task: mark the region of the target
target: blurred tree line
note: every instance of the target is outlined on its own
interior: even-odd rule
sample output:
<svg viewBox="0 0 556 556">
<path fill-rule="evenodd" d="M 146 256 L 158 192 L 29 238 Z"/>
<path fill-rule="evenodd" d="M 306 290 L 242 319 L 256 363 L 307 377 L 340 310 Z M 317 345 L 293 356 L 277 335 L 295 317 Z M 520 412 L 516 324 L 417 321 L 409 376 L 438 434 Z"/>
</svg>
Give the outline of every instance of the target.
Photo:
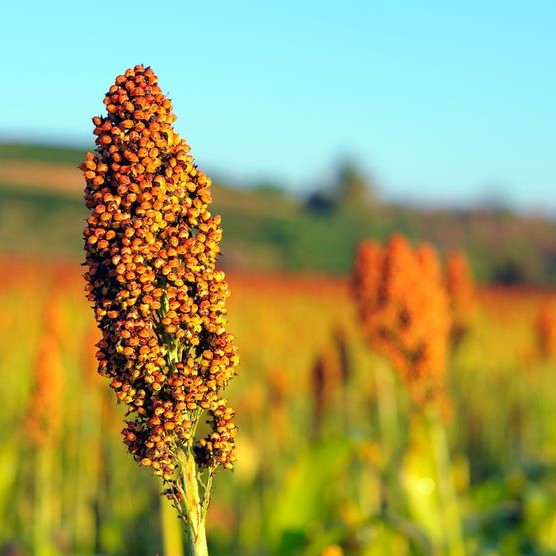
<svg viewBox="0 0 556 556">
<path fill-rule="evenodd" d="M 468 254 L 477 280 L 507 283 L 556 283 L 556 222 L 547 216 L 518 214 L 508 208 L 492 204 L 471 209 L 419 208 L 407 204 L 387 202 L 381 196 L 375 182 L 350 161 L 341 162 L 331 182 L 319 184 L 305 197 L 294 196 L 276 183 L 263 183 L 250 187 L 233 187 L 217 182 L 214 188 L 214 211 L 223 214 L 223 263 L 230 268 L 239 270 L 345 273 L 351 272 L 356 247 L 363 236 L 383 241 L 394 232 L 401 232 L 415 241 L 430 241 L 444 254 L 457 247 Z M 83 184 L 76 166 L 84 157 L 84 150 L 49 146 L 0 144 L 0 255 L 25 257 L 69 257 L 77 259 L 82 256 L 82 229 L 86 214 L 82 199 Z M 45 175 L 46 164 L 52 164 L 53 176 L 63 167 L 70 172 L 71 186 L 64 191 L 51 188 L 52 179 L 29 183 L 25 179 L 33 165 L 40 169 L 39 175 Z M 17 164 L 21 164 L 21 177 L 17 175 Z M 2 172 L 10 164 L 10 173 Z"/>
<path fill-rule="evenodd" d="M 421 208 L 399 203 L 390 203 L 383 200 L 374 181 L 363 173 L 354 162 L 347 161 L 340 165 L 332 183 L 316 187 L 294 207 L 289 196 L 276 185 L 271 190 L 260 188 L 257 192 L 271 194 L 274 200 L 272 213 L 253 213 L 244 217 L 250 219 L 253 242 L 266 245 L 266 258 L 272 259 L 270 265 L 293 271 L 322 270 L 335 273 L 350 272 L 357 243 L 364 237 L 371 237 L 383 242 L 393 232 L 402 232 L 417 242 L 426 241 L 433 243 L 444 254 L 453 249 L 461 249 L 468 255 L 475 275 L 479 280 L 507 284 L 531 284 L 556 283 L 556 222 L 543 215 L 526 215 L 516 213 L 499 203 L 468 209 Z M 238 238 L 233 224 L 238 215 L 223 202 L 222 211 L 229 224 L 227 246 L 233 252 Z M 218 204 L 219 197 L 217 189 L 216 198 Z"/>
</svg>

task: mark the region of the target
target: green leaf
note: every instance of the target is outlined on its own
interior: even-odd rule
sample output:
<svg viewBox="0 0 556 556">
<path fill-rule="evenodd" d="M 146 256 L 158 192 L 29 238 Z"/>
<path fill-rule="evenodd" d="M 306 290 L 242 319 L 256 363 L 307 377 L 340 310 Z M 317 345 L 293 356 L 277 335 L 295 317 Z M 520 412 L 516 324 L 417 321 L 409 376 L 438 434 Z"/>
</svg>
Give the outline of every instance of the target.
<svg viewBox="0 0 556 556">
<path fill-rule="evenodd" d="M 355 447 L 354 443 L 346 439 L 341 439 L 321 443 L 312 447 L 301 455 L 295 464 L 289 469 L 282 487 L 276 495 L 273 507 L 269 509 L 268 526 L 268 535 L 280 548 L 279 554 L 293 554 L 295 549 L 305 545 L 307 531 L 312 527 L 324 521 L 331 511 L 332 505 L 332 495 L 335 489 L 342 489 L 346 477 L 342 474 Z"/>
</svg>

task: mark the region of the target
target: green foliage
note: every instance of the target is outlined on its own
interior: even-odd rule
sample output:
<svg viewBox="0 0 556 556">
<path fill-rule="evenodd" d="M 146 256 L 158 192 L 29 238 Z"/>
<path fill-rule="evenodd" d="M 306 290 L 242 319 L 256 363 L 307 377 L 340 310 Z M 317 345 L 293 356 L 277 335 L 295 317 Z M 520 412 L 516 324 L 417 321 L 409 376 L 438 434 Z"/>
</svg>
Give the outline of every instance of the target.
<svg viewBox="0 0 556 556">
<path fill-rule="evenodd" d="M 355 445 L 345 438 L 314 446 L 300 455 L 299 459 L 289 469 L 283 483 L 278 490 L 273 506 L 268 515 L 268 535 L 278 547 L 277 554 L 285 556 L 296 554 L 308 541 L 306 536 L 307 530 L 321 523 L 324 517 L 333 515 L 334 493 L 331 483 L 336 482 L 341 490 L 344 486 L 348 459 Z"/>
<path fill-rule="evenodd" d="M 51 146 L 40 144 L 12 143 L 0 143 L 0 160 L 20 160 L 32 162 L 45 162 L 71 165 L 75 167 L 83 161 L 86 150 L 85 148 L 63 147 L 53 145 Z"/>
<path fill-rule="evenodd" d="M 338 174 L 337 182 L 335 186 L 335 196 L 340 207 L 349 207 L 355 210 L 363 210 L 371 208 L 376 201 L 376 193 L 370 182 L 365 178 L 356 165 L 350 162 L 344 162 L 340 167 Z"/>
<path fill-rule="evenodd" d="M 61 194 L 51 190 L 30 188 L 13 185 L 1 185 L 0 190 L 0 252 L 25 256 L 37 256 L 42 257 L 63 256 L 77 258 L 82 250 L 83 242 L 81 238 L 86 214 L 84 205 L 80 198 Z"/>
</svg>

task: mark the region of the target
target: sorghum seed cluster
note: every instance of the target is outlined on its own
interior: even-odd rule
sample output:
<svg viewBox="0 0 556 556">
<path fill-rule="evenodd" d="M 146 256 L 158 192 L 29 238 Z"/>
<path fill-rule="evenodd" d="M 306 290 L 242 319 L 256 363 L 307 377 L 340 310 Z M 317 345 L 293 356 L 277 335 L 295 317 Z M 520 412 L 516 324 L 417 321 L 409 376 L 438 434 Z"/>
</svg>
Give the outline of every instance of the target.
<svg viewBox="0 0 556 556">
<path fill-rule="evenodd" d="M 449 298 L 451 312 L 453 321 L 450 334 L 453 345 L 457 345 L 466 334 L 469 328 L 470 322 L 476 302 L 472 277 L 467 259 L 464 254 L 458 251 L 452 251 L 448 256 L 446 262 L 446 287 Z"/>
<path fill-rule="evenodd" d="M 552 360 L 556 359 L 556 299 L 542 299 L 537 315 L 535 324 L 538 349 L 541 357 L 546 360 Z"/>
<path fill-rule="evenodd" d="M 233 413 L 219 393 L 234 374 L 238 359 L 232 335 L 226 332 L 225 303 L 229 293 L 224 274 L 215 267 L 222 235 L 219 216 L 210 215 L 211 181 L 195 164 L 188 145 L 173 129 L 172 102 L 161 92 L 157 77 L 151 69 L 139 65 L 118 76 L 105 97 L 107 116 L 94 118 L 97 151 L 88 154 L 81 168 L 86 179 L 85 200 L 90 212 L 84 234 L 86 253 L 86 289 L 102 334 L 97 355 L 100 374 L 109 378 L 119 400 L 127 405 L 128 419 L 123 435 L 129 450 L 139 462 L 170 483 L 175 479 L 176 453 L 181 445 L 194 446 L 197 463 L 213 470 L 218 466 L 232 468 L 235 427 L 232 421 Z M 205 439 L 195 439 L 196 425 L 203 411 L 208 414 L 211 431 Z"/>
<path fill-rule="evenodd" d="M 369 343 L 388 357 L 396 368 L 418 404 L 424 403 L 430 399 L 442 397 L 444 386 L 444 378 L 450 322 L 448 299 L 444 286 L 442 272 L 435 252 L 429 245 L 422 245 L 414 250 L 401 235 L 394 235 L 384 247 L 370 240 L 361 243 L 357 255 L 355 268 L 354 291 L 358 305 L 361 322 Z"/>
</svg>

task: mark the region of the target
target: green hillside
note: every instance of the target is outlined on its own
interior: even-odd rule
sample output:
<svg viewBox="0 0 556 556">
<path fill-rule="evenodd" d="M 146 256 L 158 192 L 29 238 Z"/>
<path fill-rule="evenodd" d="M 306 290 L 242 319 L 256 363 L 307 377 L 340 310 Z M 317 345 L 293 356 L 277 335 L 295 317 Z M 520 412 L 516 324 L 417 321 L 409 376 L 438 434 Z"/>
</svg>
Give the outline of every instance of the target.
<svg viewBox="0 0 556 556">
<path fill-rule="evenodd" d="M 85 148 L 81 149 L 77 148 L 42 145 L 30 144 L 6 143 L 0 143 L 0 165 L 2 160 L 22 160 L 32 162 L 45 162 L 61 164 L 67 164 L 72 166 L 76 166 L 83 160 L 86 150 Z"/>
<path fill-rule="evenodd" d="M 556 224 L 547 218 L 517 215 L 507 211 L 479 210 L 470 211 L 420 210 L 413 207 L 381 203 L 376 200 L 366 204 L 356 201 L 357 188 L 352 181 L 345 197 L 330 200 L 329 192 L 310 203 L 275 189 L 263 188 L 240 189 L 218 184 L 214 185 L 214 211 L 222 214 L 224 227 L 223 262 L 228 267 L 259 270 L 316 271 L 343 273 L 350 271 L 356 246 L 362 237 L 369 236 L 382 241 L 397 230 L 416 240 L 433 242 L 443 253 L 458 247 L 469 254 L 476 276 L 482 280 L 541 283 L 556 281 Z M 49 146 L 0 144 L 0 253 L 47 257 L 51 256 L 82 257 L 81 233 L 86 213 L 81 198 L 82 184 L 78 173 L 68 175 L 76 182 L 66 191 L 56 191 L 42 183 L 14 183 L 2 179 L 3 161 L 20 162 L 25 169 L 39 163 L 44 176 L 44 162 L 75 168 L 84 157 L 84 150 Z"/>
</svg>

